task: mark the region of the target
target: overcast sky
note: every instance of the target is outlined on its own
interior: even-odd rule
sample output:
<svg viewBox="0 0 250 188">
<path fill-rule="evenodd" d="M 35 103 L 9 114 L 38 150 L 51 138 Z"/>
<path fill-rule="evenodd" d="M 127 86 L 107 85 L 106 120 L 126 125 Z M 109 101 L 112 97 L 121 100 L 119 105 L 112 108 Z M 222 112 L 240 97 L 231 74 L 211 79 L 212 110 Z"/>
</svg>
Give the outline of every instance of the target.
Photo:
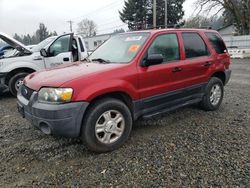
<svg viewBox="0 0 250 188">
<path fill-rule="evenodd" d="M 38 28 L 38 24 L 42 22 L 47 26 L 49 31 L 57 31 L 59 35 L 65 32 L 69 32 L 69 25 L 66 21 L 71 20 L 74 22 L 73 27 L 74 31 L 77 29 L 77 24 L 81 19 L 85 18 L 92 19 L 98 26 L 98 34 L 101 34 L 111 32 L 117 28 L 126 28 L 125 24 L 119 20 L 119 15 L 118 10 L 122 10 L 124 4 L 124 0 L 0 0 L 0 31 L 12 35 L 15 33 L 21 34 L 25 34 L 32 33 Z M 191 16 L 194 11 L 194 7 L 193 4 L 196 0 L 187 0 L 184 4 L 185 17 Z"/>
</svg>

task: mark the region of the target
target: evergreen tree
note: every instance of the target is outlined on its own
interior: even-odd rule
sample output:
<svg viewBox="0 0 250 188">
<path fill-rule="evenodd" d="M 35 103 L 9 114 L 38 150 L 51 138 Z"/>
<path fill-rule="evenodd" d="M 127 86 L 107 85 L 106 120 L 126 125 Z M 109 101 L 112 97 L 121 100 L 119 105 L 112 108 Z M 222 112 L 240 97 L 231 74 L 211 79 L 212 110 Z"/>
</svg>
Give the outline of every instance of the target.
<svg viewBox="0 0 250 188">
<path fill-rule="evenodd" d="M 127 23 L 130 30 L 137 30 L 149 28 L 152 28 L 153 24 L 153 11 L 152 0 L 127 0 L 126 2 L 125 0 L 125 5 L 122 11 L 119 11 L 120 17 L 121 20 L 125 23 Z M 168 25 L 172 25 L 180 23 L 180 22 L 184 15 L 183 6 L 183 4 L 185 0 L 178 0 L 180 1 L 172 0 L 168 0 Z M 157 27 L 164 27 L 165 25 L 165 0 L 157 0 Z"/>
</svg>

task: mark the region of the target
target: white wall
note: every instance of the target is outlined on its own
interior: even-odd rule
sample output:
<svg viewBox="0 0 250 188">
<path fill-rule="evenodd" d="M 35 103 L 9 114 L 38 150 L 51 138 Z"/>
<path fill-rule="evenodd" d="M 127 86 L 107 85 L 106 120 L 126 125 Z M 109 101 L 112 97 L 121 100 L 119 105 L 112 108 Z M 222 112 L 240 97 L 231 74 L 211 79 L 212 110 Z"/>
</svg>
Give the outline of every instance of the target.
<svg viewBox="0 0 250 188">
<path fill-rule="evenodd" d="M 250 35 L 245 35 L 243 36 L 222 36 L 222 37 L 225 42 L 227 46 L 227 47 L 232 46 L 236 46 L 244 48 L 250 48 Z"/>
<path fill-rule="evenodd" d="M 101 35 L 88 38 L 84 38 L 85 43 L 88 50 L 88 51 L 92 51 L 94 50 L 104 42 L 109 39 L 112 35 L 113 34 L 107 34 L 105 35 Z"/>
</svg>

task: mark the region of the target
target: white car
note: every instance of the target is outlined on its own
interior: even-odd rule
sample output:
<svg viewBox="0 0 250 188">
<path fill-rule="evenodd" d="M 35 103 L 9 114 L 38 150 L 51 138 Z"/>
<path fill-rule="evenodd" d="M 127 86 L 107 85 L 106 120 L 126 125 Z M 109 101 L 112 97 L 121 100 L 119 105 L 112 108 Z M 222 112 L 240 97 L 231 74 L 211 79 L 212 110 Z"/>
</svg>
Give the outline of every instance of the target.
<svg viewBox="0 0 250 188">
<path fill-rule="evenodd" d="M 18 89 L 22 83 L 24 78 L 29 74 L 33 72 L 48 68 L 54 67 L 59 65 L 73 62 L 81 60 L 88 56 L 86 47 L 84 42 L 81 36 L 72 33 L 54 37 L 50 37 L 46 39 L 37 45 L 30 49 L 21 43 L 9 36 L 3 33 L 0 33 L 0 38 L 15 49 L 10 51 L 0 58 L 0 88 L 5 88 L 4 90 L 9 89 L 12 94 L 16 96 Z"/>
</svg>

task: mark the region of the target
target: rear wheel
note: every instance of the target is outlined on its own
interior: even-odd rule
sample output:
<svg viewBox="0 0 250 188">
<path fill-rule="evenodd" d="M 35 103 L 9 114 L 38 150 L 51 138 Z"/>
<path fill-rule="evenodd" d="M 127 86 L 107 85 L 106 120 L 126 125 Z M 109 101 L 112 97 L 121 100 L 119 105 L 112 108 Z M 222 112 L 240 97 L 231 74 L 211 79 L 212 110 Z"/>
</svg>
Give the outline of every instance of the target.
<svg viewBox="0 0 250 188">
<path fill-rule="evenodd" d="M 222 82 L 219 78 L 213 77 L 212 77 L 209 82 L 206 88 L 205 94 L 201 103 L 201 105 L 204 110 L 211 111 L 217 110 L 220 106 L 223 99 L 224 93 L 224 87 Z"/>
<path fill-rule="evenodd" d="M 82 127 L 81 136 L 84 143 L 89 150 L 97 152 L 106 152 L 114 150 L 122 146 L 129 137 L 132 127 L 132 118 L 131 113 L 128 107 L 122 102 L 116 99 L 109 98 L 100 100 L 93 104 L 88 111 L 85 117 L 86 117 L 83 123 Z"/>
<path fill-rule="evenodd" d="M 20 87 L 23 83 L 24 78 L 30 73 L 21 72 L 23 73 L 18 73 L 13 76 L 9 81 L 9 89 L 12 94 L 12 95 L 17 96 L 17 92 Z"/>
</svg>

